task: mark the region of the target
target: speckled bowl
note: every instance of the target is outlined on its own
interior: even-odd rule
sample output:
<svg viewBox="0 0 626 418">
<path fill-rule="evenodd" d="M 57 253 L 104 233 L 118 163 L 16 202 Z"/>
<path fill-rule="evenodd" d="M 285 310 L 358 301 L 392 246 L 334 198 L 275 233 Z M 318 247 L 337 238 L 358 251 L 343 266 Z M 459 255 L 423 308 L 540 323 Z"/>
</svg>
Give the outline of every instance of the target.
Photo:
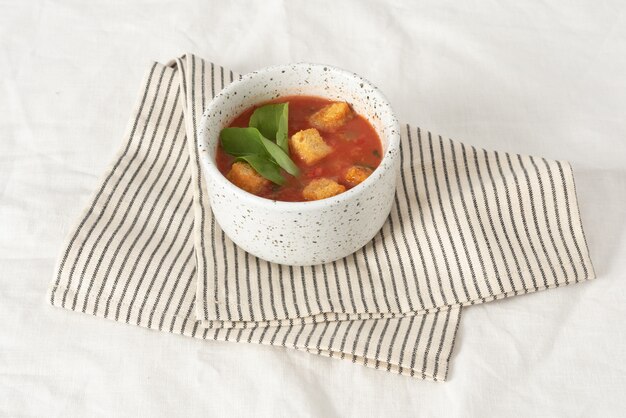
<svg viewBox="0 0 626 418">
<path fill-rule="evenodd" d="M 314 265 L 336 260 L 351 254 L 369 242 L 380 229 L 388 216 L 393 202 L 399 166 L 399 126 L 390 105 L 376 87 L 357 75 L 331 66 L 301 63 L 267 68 L 253 72 L 230 84 L 211 101 L 203 115 L 197 139 L 201 157 L 203 173 L 207 180 L 210 203 L 215 218 L 228 237 L 249 253 L 271 262 L 290 265 Z M 351 103 L 356 112 L 367 118 L 378 133 L 383 145 L 383 157 L 380 166 L 361 184 L 337 196 L 312 202 L 284 202 L 261 198 L 236 187 L 221 174 L 216 165 L 215 156 L 220 131 L 244 110 L 254 105 L 279 97 L 290 95 L 311 95 Z"/>
</svg>

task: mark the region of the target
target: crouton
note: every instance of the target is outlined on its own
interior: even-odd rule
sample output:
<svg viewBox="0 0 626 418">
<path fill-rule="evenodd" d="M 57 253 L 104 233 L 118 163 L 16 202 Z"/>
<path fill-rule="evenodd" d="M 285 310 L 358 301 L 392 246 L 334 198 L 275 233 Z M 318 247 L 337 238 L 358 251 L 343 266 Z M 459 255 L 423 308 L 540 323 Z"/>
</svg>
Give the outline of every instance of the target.
<svg viewBox="0 0 626 418">
<path fill-rule="evenodd" d="M 310 116 L 309 121 L 312 126 L 322 131 L 334 131 L 342 126 L 354 116 L 353 112 L 349 104 L 345 102 L 335 102 L 322 108 L 311 116 Z"/>
<path fill-rule="evenodd" d="M 313 128 L 297 132 L 290 138 L 290 150 L 308 165 L 314 164 L 322 159 L 332 152 L 332 148 L 328 146 L 317 130 Z"/>
<path fill-rule="evenodd" d="M 334 196 L 340 194 L 346 190 L 345 186 L 338 183 L 333 180 L 326 178 L 322 178 L 313 180 L 304 188 L 302 193 L 305 200 L 318 200 Z"/>
<path fill-rule="evenodd" d="M 270 183 L 270 181 L 259 174 L 247 163 L 242 161 L 238 161 L 233 164 L 226 177 L 233 183 L 240 188 L 252 194 L 260 194 Z"/>
<path fill-rule="evenodd" d="M 373 170 L 367 167 L 361 166 L 351 166 L 346 172 L 344 179 L 347 184 L 353 187 L 359 184 L 372 174 Z"/>
</svg>

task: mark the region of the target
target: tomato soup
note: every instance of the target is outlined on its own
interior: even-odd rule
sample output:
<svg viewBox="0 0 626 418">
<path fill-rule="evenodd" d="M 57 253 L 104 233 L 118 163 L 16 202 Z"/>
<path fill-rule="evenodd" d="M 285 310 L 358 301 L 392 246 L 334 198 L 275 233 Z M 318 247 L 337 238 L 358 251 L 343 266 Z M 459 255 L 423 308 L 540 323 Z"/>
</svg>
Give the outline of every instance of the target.
<svg viewBox="0 0 626 418">
<path fill-rule="evenodd" d="M 281 170 L 285 180 L 282 185 L 262 179 L 253 187 L 242 184 L 234 174 L 237 157 L 227 154 L 219 140 L 216 156 L 217 168 L 234 184 L 261 197 L 281 201 L 298 201 L 315 200 L 332 196 L 356 186 L 375 170 L 382 160 L 382 145 L 377 133 L 369 122 L 345 103 L 331 101 L 323 98 L 306 96 L 290 96 L 281 98 L 249 108 L 239 115 L 229 126 L 233 128 L 244 128 L 249 126 L 250 118 L 256 109 L 269 103 L 288 103 L 288 122 L 289 156 L 300 171 L 297 175 L 291 175 Z"/>
</svg>

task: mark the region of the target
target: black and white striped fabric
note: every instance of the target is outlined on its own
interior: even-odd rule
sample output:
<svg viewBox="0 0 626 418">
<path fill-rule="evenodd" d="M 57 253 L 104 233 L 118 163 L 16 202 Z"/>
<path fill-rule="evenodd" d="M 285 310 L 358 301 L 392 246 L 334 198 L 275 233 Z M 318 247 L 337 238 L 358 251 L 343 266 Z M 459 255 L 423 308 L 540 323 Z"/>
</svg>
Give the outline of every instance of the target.
<svg viewBox="0 0 626 418">
<path fill-rule="evenodd" d="M 136 325 L 203 339 L 276 345 L 349 360 L 375 368 L 424 379 L 445 381 L 463 306 L 559 286 L 594 278 L 578 211 L 572 171 L 568 163 L 476 149 L 406 125 L 401 140 L 402 171 L 392 213 L 382 230 L 366 247 L 343 260 L 316 267 L 293 267 L 271 264 L 250 255 L 233 245 L 216 223 L 210 209 L 196 145 L 196 129 L 206 105 L 217 92 L 237 76 L 233 72 L 189 54 L 166 65 L 151 65 L 120 151 L 67 242 L 47 297 L 52 305 Z"/>
</svg>

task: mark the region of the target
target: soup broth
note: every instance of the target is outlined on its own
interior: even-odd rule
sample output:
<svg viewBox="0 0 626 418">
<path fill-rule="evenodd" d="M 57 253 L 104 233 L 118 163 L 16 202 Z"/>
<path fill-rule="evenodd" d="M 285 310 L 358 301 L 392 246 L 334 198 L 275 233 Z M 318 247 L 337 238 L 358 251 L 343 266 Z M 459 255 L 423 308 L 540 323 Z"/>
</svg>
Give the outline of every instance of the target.
<svg viewBox="0 0 626 418">
<path fill-rule="evenodd" d="M 347 103 L 335 102 L 323 98 L 306 96 L 290 96 L 281 98 L 249 108 L 241 114 L 228 127 L 248 128 L 251 116 L 256 109 L 269 103 L 288 103 L 288 123 L 289 155 L 299 170 L 299 175 L 293 176 L 281 169 L 285 182 L 281 185 L 271 182 L 261 177 L 244 162 L 237 162 L 237 158 L 226 153 L 219 140 L 216 156 L 217 168 L 234 184 L 261 197 L 281 201 L 300 201 L 315 200 L 333 196 L 358 185 L 378 167 L 382 158 L 382 147 L 380 139 L 371 124 L 365 118 L 353 111 Z"/>
</svg>

